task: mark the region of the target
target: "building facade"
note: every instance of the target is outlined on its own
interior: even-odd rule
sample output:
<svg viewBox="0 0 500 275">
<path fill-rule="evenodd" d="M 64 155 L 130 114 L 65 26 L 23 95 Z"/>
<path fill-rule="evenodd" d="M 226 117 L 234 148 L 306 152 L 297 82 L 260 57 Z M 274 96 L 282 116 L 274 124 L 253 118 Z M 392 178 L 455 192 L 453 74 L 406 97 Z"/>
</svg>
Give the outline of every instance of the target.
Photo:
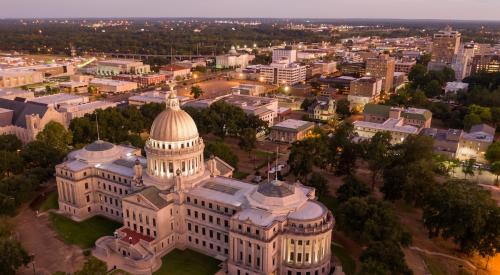
<svg viewBox="0 0 500 275">
<path fill-rule="evenodd" d="M 461 39 L 461 35 L 458 31 L 454 31 L 449 27 L 444 30 L 439 31 L 439 32 L 434 34 L 432 45 L 432 55 L 431 59 L 433 62 L 445 64 L 451 64 L 454 56 L 458 53 L 459 48 Z"/>
<path fill-rule="evenodd" d="M 377 78 L 373 77 L 363 77 L 355 80 L 350 83 L 350 92 L 347 98 L 350 104 L 350 109 L 356 112 L 360 112 L 363 111 L 365 105 L 369 103 L 376 103 L 379 99 L 382 88 L 382 79 Z"/>
<path fill-rule="evenodd" d="M 261 66 L 260 71 L 260 76 L 263 82 L 279 85 L 294 85 L 298 83 L 306 81 L 306 76 L 307 70 L 306 66 L 301 65 L 296 63 L 290 63 L 283 61 L 279 63 L 272 63 L 269 65 Z"/>
<path fill-rule="evenodd" d="M 374 77 L 381 78 L 383 82 L 383 91 L 389 93 L 393 87 L 393 81 L 395 69 L 395 59 L 384 54 L 382 54 L 375 58 L 366 58 L 366 75 Z"/>
<path fill-rule="evenodd" d="M 312 122 L 305 121 L 293 119 L 287 119 L 272 126 L 271 131 L 269 137 L 270 140 L 280 142 L 288 143 L 292 143 L 296 141 L 300 141 L 310 135 L 315 126 L 316 125 Z"/>
<path fill-rule="evenodd" d="M 362 121 L 356 121 L 353 123 L 355 131 L 360 139 L 369 139 L 378 132 L 389 132 L 392 138 L 391 143 L 395 144 L 403 142 L 409 135 L 415 135 L 420 133 L 423 128 L 430 128 L 432 119 L 432 113 L 426 109 L 408 108 L 407 109 L 399 108 L 384 105 L 370 104 L 366 104 L 363 113 L 364 117 Z"/>
<path fill-rule="evenodd" d="M 289 183 L 273 180 L 256 185 L 232 179 L 233 168 L 215 156 L 204 161 L 203 154 L 204 144 L 191 117 L 179 108 L 179 103 L 175 94 L 168 98 L 166 110 L 155 119 L 145 148 L 146 157 L 140 156 L 140 150 L 111 144 L 100 140 L 70 154 L 65 162 L 56 167 L 56 178 L 59 194 L 59 210 L 72 218 L 83 219 L 95 215 L 103 215 L 124 223 L 113 235 L 97 239 L 93 255 L 109 264 L 133 274 L 150 274 L 161 266 L 161 258 L 174 249 L 191 249 L 222 260 L 224 271 L 229 274 L 329 274 L 331 267 L 331 237 L 334 221 L 332 214 L 325 206 L 315 200 L 315 190 L 297 183 Z"/>
</svg>

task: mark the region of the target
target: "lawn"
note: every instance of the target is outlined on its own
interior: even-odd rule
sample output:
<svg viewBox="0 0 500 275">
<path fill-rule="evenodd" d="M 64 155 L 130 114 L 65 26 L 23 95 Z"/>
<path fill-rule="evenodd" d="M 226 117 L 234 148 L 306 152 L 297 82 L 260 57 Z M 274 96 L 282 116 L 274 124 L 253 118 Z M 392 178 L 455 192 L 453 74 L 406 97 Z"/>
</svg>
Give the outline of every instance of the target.
<svg viewBox="0 0 500 275">
<path fill-rule="evenodd" d="M 47 197 L 42 203 L 39 208 L 39 211 L 43 212 L 47 211 L 51 209 L 57 209 L 59 208 L 58 201 L 58 193 L 56 192 L 51 192 Z"/>
<path fill-rule="evenodd" d="M 219 267 L 220 261 L 196 252 L 191 250 L 187 249 L 183 251 L 179 250 L 175 250 L 169 253 L 163 257 L 162 261 L 162 265 L 160 269 L 153 274 L 157 275 L 211 275 L 216 273 L 220 269 Z"/>
<path fill-rule="evenodd" d="M 76 245 L 84 249 L 93 247 L 97 239 L 103 236 L 112 235 L 116 229 L 122 226 L 121 224 L 101 216 L 95 216 L 82 222 L 76 222 L 68 218 L 58 214 L 50 213 L 50 220 L 52 227 L 61 238 L 67 243 Z"/>
<path fill-rule="evenodd" d="M 356 268 L 356 264 L 354 260 L 344 248 L 340 246 L 336 245 L 332 245 L 331 250 L 332 248 L 332 252 L 337 259 L 341 262 L 343 272 L 347 275 L 351 275 L 355 274 Z"/>
</svg>

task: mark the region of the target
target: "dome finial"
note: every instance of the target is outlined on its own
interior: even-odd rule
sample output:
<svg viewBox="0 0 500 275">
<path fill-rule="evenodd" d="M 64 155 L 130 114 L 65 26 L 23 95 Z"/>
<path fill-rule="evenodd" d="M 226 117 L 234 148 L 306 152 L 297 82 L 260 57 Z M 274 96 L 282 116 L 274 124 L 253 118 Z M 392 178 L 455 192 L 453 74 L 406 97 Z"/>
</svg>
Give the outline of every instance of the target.
<svg viewBox="0 0 500 275">
<path fill-rule="evenodd" d="M 178 100 L 176 92 L 174 88 L 174 87 L 173 83 L 170 87 L 170 90 L 169 95 L 166 101 L 166 105 L 167 109 L 179 110 L 179 100 Z"/>
</svg>

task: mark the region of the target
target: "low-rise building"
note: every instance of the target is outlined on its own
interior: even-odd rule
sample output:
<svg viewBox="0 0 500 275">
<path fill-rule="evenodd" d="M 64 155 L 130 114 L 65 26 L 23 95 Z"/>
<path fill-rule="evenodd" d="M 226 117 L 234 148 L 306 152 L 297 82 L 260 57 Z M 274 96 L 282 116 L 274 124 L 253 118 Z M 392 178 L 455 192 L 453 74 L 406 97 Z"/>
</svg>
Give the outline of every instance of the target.
<svg viewBox="0 0 500 275">
<path fill-rule="evenodd" d="M 108 79 L 100 78 L 95 78 L 90 81 L 90 86 L 97 88 L 99 92 L 104 93 L 123 93 L 132 91 L 137 89 L 139 85 L 135 82 L 124 81 Z"/>
<path fill-rule="evenodd" d="M 167 100 L 171 91 L 147 91 L 149 92 L 144 92 L 138 95 L 135 95 L 128 98 L 128 101 L 129 105 L 140 106 L 151 103 L 157 103 L 164 104 Z M 189 97 L 185 97 L 179 96 L 177 95 L 178 100 L 182 104 L 190 99 Z"/>
<path fill-rule="evenodd" d="M 87 103 L 89 102 L 89 97 L 85 96 L 81 96 L 72 94 L 62 93 L 58 93 L 58 94 L 36 97 L 28 100 L 28 101 L 46 105 L 51 106 L 57 109 L 59 106 L 64 105 L 73 105 Z"/>
<path fill-rule="evenodd" d="M 363 77 L 350 82 L 350 91 L 348 96 L 348 100 L 350 104 L 350 109 L 355 112 L 359 112 L 363 111 L 365 105 L 369 103 L 375 103 L 379 100 L 380 94 L 382 90 L 382 79 L 373 77 Z"/>
<path fill-rule="evenodd" d="M 45 125 L 51 121 L 54 121 L 66 126 L 67 125 L 66 116 L 62 113 L 56 110 L 53 106 L 35 102 L 27 102 L 26 100 L 17 98 L 16 100 L 0 99 L 0 134 L 11 134 L 16 135 L 18 139 L 25 143 L 35 140 L 38 133 L 44 129 Z"/>
<path fill-rule="evenodd" d="M 333 97 L 317 96 L 312 103 L 308 108 L 308 114 L 309 118 L 313 120 L 324 121 L 328 121 L 336 117 L 336 102 Z"/>
<path fill-rule="evenodd" d="M 495 128 L 485 124 L 481 124 L 472 126 L 469 132 L 463 134 L 462 138 L 460 140 L 457 151 L 456 158 L 462 161 L 470 159 L 475 159 L 477 162 L 486 163 L 485 156 L 486 151 L 489 146 L 493 143 L 495 134 Z"/>
<path fill-rule="evenodd" d="M 123 74 L 121 75 L 113 76 L 112 79 L 117 80 L 132 82 L 136 82 L 137 83 L 139 87 L 146 87 L 158 85 L 166 82 L 167 78 L 168 77 L 164 74 L 159 74 L 137 75 L 129 75 Z"/>
<path fill-rule="evenodd" d="M 92 101 L 94 102 L 89 102 L 81 104 L 67 104 L 59 106 L 58 111 L 66 115 L 66 121 L 69 122 L 73 119 L 82 117 L 87 114 L 91 114 L 98 110 L 103 110 L 109 108 L 117 107 L 117 103 L 108 101 Z"/>
<path fill-rule="evenodd" d="M 231 93 L 236 94 L 248 95 L 253 96 L 259 96 L 265 93 L 266 90 L 264 86 L 260 85 L 248 84 L 238 84 L 240 85 L 231 88 Z"/>
<path fill-rule="evenodd" d="M 434 141 L 433 146 L 434 152 L 448 156 L 463 161 L 471 159 L 475 159 L 477 162 L 486 163 L 485 156 L 487 149 L 494 141 L 495 129 L 485 124 L 480 124 L 472 127 L 468 133 L 462 130 L 452 129 L 445 130 L 443 129 L 430 128 L 422 130 L 422 134 L 432 137 Z"/>
<path fill-rule="evenodd" d="M 34 94 L 33 91 L 19 89 L 13 88 L 3 88 L 5 89 L 0 89 L 0 98 L 5 99 L 13 100 L 18 97 L 21 98 L 29 99 L 34 98 Z"/>
<path fill-rule="evenodd" d="M 232 46 L 231 49 L 228 54 L 216 56 L 216 67 L 219 68 L 243 68 L 247 66 L 252 59 L 252 58 L 253 57 L 246 53 L 238 53 L 235 48 L 236 47 Z"/>
<path fill-rule="evenodd" d="M 31 70 L 13 69 L 7 70 L 0 70 L 0 88 L 9 88 L 18 87 L 31 84 L 40 83 L 44 81 L 43 73 Z"/>
<path fill-rule="evenodd" d="M 350 92 L 350 88 L 351 82 L 356 80 L 357 78 L 350 76 L 330 77 L 323 77 L 323 76 L 319 78 L 319 82 L 323 85 L 327 85 L 330 88 L 338 89 L 340 93 L 347 94 L 351 93 Z"/>
<path fill-rule="evenodd" d="M 363 112 L 364 116 L 364 121 L 354 121 L 354 130 L 361 139 L 370 139 L 375 133 L 385 131 L 391 134 L 393 144 L 399 143 L 405 140 L 407 136 L 414 134 L 419 134 L 422 129 L 430 127 L 432 119 L 432 113 L 428 110 L 424 109 L 410 108 L 405 109 L 383 105 L 371 104 L 366 104 Z"/>
<path fill-rule="evenodd" d="M 452 82 L 448 82 L 446 83 L 445 92 L 446 94 L 451 93 L 455 94 L 461 91 L 467 91 L 469 86 L 469 84 L 467 83 L 456 81 Z"/>
<path fill-rule="evenodd" d="M 88 82 L 70 81 L 66 81 L 68 82 L 63 82 L 59 83 L 59 87 L 65 92 L 70 93 L 87 93 L 88 91 L 88 87 L 89 83 Z"/>
<path fill-rule="evenodd" d="M 96 74 L 102 76 L 112 76 L 122 74 L 149 74 L 151 71 L 149 65 L 142 64 L 143 62 L 135 60 L 124 60 L 115 59 L 111 60 L 105 60 L 97 62 Z"/>
<path fill-rule="evenodd" d="M 189 78 L 191 75 L 191 71 L 189 68 L 178 65 L 172 64 L 161 67 L 159 72 L 162 74 L 166 75 L 169 79 L 182 79 Z"/>
<path fill-rule="evenodd" d="M 332 61 L 330 62 L 315 62 L 313 65 L 313 67 L 319 68 L 320 72 L 320 74 L 325 75 L 331 74 L 337 72 L 337 63 Z"/>
<path fill-rule="evenodd" d="M 239 107 L 247 114 L 256 116 L 262 120 L 267 122 L 270 127 L 274 124 L 274 120 L 278 115 L 278 99 L 276 98 L 261 97 L 255 96 L 250 96 L 238 94 L 231 94 L 211 99 L 202 99 L 186 102 L 184 106 L 187 106 L 195 108 L 208 108 L 214 103 L 218 101 L 224 101 L 229 104 Z"/>
<path fill-rule="evenodd" d="M 395 72 L 402 72 L 406 74 L 410 74 L 409 73 L 416 64 L 416 61 L 397 61 L 395 64 Z"/>
<path fill-rule="evenodd" d="M 292 143 L 303 139 L 307 137 L 311 133 L 315 126 L 313 122 L 306 121 L 293 119 L 287 119 L 272 126 L 271 131 L 269 137 L 270 140 L 279 142 Z"/>
</svg>

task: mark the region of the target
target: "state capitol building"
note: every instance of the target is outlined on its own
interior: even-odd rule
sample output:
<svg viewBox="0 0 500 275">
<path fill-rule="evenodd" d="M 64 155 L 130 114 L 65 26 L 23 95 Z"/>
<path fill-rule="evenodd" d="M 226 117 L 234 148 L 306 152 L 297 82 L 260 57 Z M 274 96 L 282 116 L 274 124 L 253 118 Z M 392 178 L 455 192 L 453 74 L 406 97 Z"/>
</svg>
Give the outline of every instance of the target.
<svg viewBox="0 0 500 275">
<path fill-rule="evenodd" d="M 114 236 L 108 236 L 97 239 L 93 255 L 112 266 L 134 274 L 148 274 L 160 268 L 163 256 L 175 249 L 191 249 L 223 261 L 223 272 L 236 275 L 272 274 L 295 275 L 314 275 L 331 274 L 331 239 L 334 220 L 331 212 L 322 204 L 315 200 L 315 189 L 298 183 L 288 183 L 276 180 L 263 182 L 257 185 L 232 179 L 233 167 L 216 157 L 203 159 L 204 143 L 192 118 L 180 108 L 178 98 L 172 92 L 166 103 L 167 107 L 154 121 L 145 147 L 146 157 L 141 156 L 141 149 L 118 145 L 99 140 L 69 154 L 65 162 L 56 166 L 56 174 L 59 199 L 59 210 L 75 220 L 83 220 L 95 215 L 102 215 L 120 222 L 124 225 L 116 231 Z"/>
</svg>

